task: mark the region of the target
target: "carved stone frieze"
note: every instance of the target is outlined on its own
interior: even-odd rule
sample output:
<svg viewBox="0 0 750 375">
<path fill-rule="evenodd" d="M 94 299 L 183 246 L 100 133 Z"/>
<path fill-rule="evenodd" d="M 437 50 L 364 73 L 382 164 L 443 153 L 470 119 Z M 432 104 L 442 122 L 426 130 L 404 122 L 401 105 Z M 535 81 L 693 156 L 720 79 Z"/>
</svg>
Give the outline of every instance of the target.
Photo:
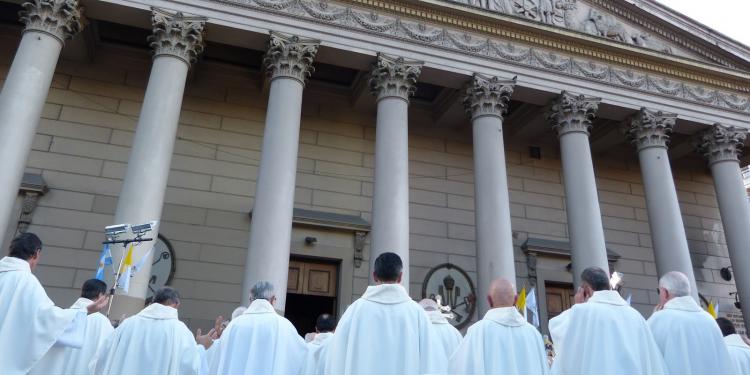
<svg viewBox="0 0 750 375">
<path fill-rule="evenodd" d="M 589 61 L 588 62 L 580 60 L 572 59 L 573 69 L 574 74 L 578 74 L 587 78 L 598 80 L 604 80 L 608 79 L 610 74 L 610 70 L 608 66 L 601 64 L 597 64 L 593 62 Z"/>
<path fill-rule="evenodd" d="M 402 21 L 400 23 L 401 29 L 406 35 L 412 39 L 427 43 L 433 43 L 443 39 L 444 33 L 443 29 L 430 26 L 424 23 L 417 23 Z"/>
<path fill-rule="evenodd" d="M 71 38 L 82 29 L 81 16 L 77 0 L 31 0 L 22 4 L 23 10 L 19 13 L 20 19 L 25 25 L 24 31 L 33 31 L 42 32 L 53 36 L 58 39 L 62 43 Z"/>
<path fill-rule="evenodd" d="M 706 157 L 709 165 L 723 161 L 739 161 L 744 143 L 748 133 L 747 129 L 732 127 L 734 126 L 726 126 L 718 123 L 706 130 L 701 135 L 698 151 Z"/>
<path fill-rule="evenodd" d="M 508 107 L 516 82 L 515 76 L 512 80 L 504 80 L 494 76 L 492 77 L 480 74 L 474 74 L 473 78 L 467 85 L 465 92 L 464 105 L 467 112 L 470 116 L 472 120 L 478 117 L 485 116 L 493 116 L 502 117 L 507 111 Z"/>
<path fill-rule="evenodd" d="M 598 109 L 598 105 L 601 99 L 580 94 L 576 94 L 565 91 L 552 102 L 548 118 L 554 128 L 560 137 L 566 134 L 575 132 L 584 133 L 588 136 L 594 118 Z"/>
<path fill-rule="evenodd" d="M 423 62 L 414 60 L 408 60 L 401 57 L 396 57 L 383 54 L 378 54 L 378 58 L 371 71 L 371 75 L 369 79 L 369 87 L 372 94 L 376 96 L 379 100 L 386 97 L 398 97 L 408 101 L 410 96 L 412 96 L 416 90 L 416 84 L 422 68 Z"/>
<path fill-rule="evenodd" d="M 153 49 L 154 57 L 162 55 L 168 55 L 176 57 L 183 60 L 189 65 L 195 62 L 204 49 L 204 45 L 203 36 L 206 17 L 191 17 L 183 15 L 181 12 L 173 13 L 162 9 L 152 8 L 152 19 L 153 33 L 148 40 Z"/>
<path fill-rule="evenodd" d="M 268 48 L 263 60 L 263 64 L 267 74 L 272 79 L 283 77 L 292 78 L 304 83 L 314 70 L 312 64 L 320 44 L 319 40 L 303 38 L 297 36 L 271 32 Z"/>
<path fill-rule="evenodd" d="M 627 120 L 625 124 L 626 133 L 631 143 L 635 145 L 639 151 L 646 148 L 653 147 L 661 147 L 666 148 L 668 143 L 676 121 L 677 114 L 667 113 L 642 108 L 641 110 Z"/>
</svg>

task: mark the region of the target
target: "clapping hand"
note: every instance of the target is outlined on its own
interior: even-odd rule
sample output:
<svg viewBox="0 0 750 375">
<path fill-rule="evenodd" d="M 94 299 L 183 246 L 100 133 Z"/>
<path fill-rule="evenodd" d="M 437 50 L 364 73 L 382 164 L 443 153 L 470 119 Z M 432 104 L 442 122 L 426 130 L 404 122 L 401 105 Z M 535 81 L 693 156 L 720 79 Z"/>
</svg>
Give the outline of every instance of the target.
<svg viewBox="0 0 750 375">
<path fill-rule="evenodd" d="M 100 311 L 104 309 L 107 305 L 109 301 L 109 296 L 102 294 L 100 297 L 91 304 L 87 306 L 87 314 L 92 314 Z"/>
</svg>

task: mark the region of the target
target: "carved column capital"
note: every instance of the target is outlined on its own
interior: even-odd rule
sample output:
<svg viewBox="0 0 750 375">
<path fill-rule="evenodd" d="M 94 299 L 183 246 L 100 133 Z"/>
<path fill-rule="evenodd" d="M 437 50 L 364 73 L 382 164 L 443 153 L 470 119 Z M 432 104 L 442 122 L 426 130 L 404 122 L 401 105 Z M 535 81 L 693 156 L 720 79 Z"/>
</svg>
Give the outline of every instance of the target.
<svg viewBox="0 0 750 375">
<path fill-rule="evenodd" d="M 312 64 L 318 50 L 320 44 L 319 40 L 313 39 L 301 38 L 297 36 L 271 32 L 268 48 L 263 60 L 263 64 L 267 74 L 272 79 L 283 77 L 292 78 L 298 80 L 304 85 L 306 80 L 314 71 Z"/>
<path fill-rule="evenodd" d="M 737 128 L 733 126 L 726 126 L 718 123 L 713 125 L 710 129 L 705 130 L 701 135 L 698 147 L 698 151 L 704 155 L 708 161 L 708 165 L 723 161 L 739 161 L 744 143 L 748 133 L 748 129 Z"/>
<path fill-rule="evenodd" d="M 77 0 L 31 0 L 22 4 L 23 10 L 19 13 L 20 19 L 25 25 L 24 32 L 29 31 L 34 31 L 46 33 L 56 38 L 62 43 L 71 38 L 82 29 L 81 16 Z"/>
<path fill-rule="evenodd" d="M 467 85 L 463 102 L 467 112 L 470 116 L 472 120 L 482 116 L 492 116 L 501 117 L 508 111 L 508 105 L 516 83 L 516 78 L 509 80 L 503 80 L 496 76 L 491 77 L 480 74 L 474 74 L 473 78 Z"/>
<path fill-rule="evenodd" d="M 636 146 L 639 151 L 646 148 L 655 147 L 659 147 L 666 148 L 670 139 L 670 135 L 673 130 L 677 117 L 676 114 L 650 110 L 646 108 L 641 108 L 636 114 L 629 118 L 625 124 L 626 128 L 625 130 L 628 137 L 632 144 Z"/>
<path fill-rule="evenodd" d="M 378 53 L 377 63 L 373 64 L 369 81 L 370 92 L 379 100 L 386 97 L 397 97 L 408 101 L 410 96 L 416 91 L 416 84 L 422 68 L 423 62 L 414 60 L 407 60 L 401 57 L 396 57 Z"/>
<path fill-rule="evenodd" d="M 569 133 L 580 132 L 589 135 L 589 131 L 592 126 L 592 122 L 596 115 L 601 98 L 592 97 L 563 91 L 560 96 L 553 101 L 547 118 L 552 122 L 553 129 L 557 130 L 559 136 Z"/>
<path fill-rule="evenodd" d="M 154 52 L 154 57 L 162 55 L 167 55 L 176 57 L 184 61 L 189 65 L 195 62 L 197 58 L 202 52 L 204 48 L 204 42 L 203 37 L 206 18 L 185 16 L 180 12 L 172 13 L 162 9 L 152 8 L 152 21 L 153 33 L 148 40 Z"/>
</svg>

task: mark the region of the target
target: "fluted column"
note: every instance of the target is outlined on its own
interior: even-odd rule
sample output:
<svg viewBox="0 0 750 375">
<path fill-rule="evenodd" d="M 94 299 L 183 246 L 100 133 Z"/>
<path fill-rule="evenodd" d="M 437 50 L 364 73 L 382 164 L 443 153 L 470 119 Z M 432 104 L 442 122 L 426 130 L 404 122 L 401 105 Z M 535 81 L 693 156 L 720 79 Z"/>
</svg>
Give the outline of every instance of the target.
<svg viewBox="0 0 750 375">
<path fill-rule="evenodd" d="M 189 67 L 203 50 L 203 36 L 205 17 L 187 17 L 180 13 L 173 13 L 153 8 L 152 19 L 153 34 L 148 38 L 154 54 L 151 70 L 129 159 L 127 170 L 115 213 L 114 223 L 142 224 L 154 220 L 160 220 L 180 114 L 186 80 Z M 124 314 L 130 316 L 142 309 L 147 292 L 150 275 L 151 262 L 147 261 L 131 282 L 128 294 L 118 295 L 112 306 L 112 317 L 118 318 Z M 141 260 L 155 242 L 145 242 L 134 248 L 134 262 Z M 119 246 L 113 246 L 113 258 L 119 263 L 123 249 Z M 158 234 L 158 226 L 148 236 L 156 238 Z"/>
<path fill-rule="evenodd" d="M 740 169 L 739 159 L 748 130 L 716 124 L 702 134 L 699 150 L 706 157 L 713 176 L 714 184 L 726 240 L 732 265 L 735 282 L 742 306 L 745 326 L 750 327 L 750 270 L 750 251 L 748 247 L 750 243 L 750 205 Z"/>
<path fill-rule="evenodd" d="M 277 299 L 276 308 L 281 311 L 285 309 L 296 173 L 303 89 L 306 80 L 313 71 L 312 63 L 319 47 L 320 41 L 272 32 L 267 52 L 263 63 L 271 81 L 260 165 L 255 194 L 241 304 L 247 304 L 250 287 L 258 281 L 270 281 L 275 285 Z"/>
<path fill-rule="evenodd" d="M 81 30 L 80 14 L 77 0 L 33 0 L 24 3 L 20 18 L 25 25 L 20 43 L 0 94 L 0 161 L 2 162 L 3 178 L 0 184 L 0 243 L 5 243 L 4 237 L 19 189 L 28 157 L 61 50 L 65 41 Z"/>
<path fill-rule="evenodd" d="M 649 221 L 657 271 L 659 277 L 670 271 L 678 271 L 684 273 L 690 281 L 694 299 L 699 302 L 691 258 L 667 151 L 667 146 L 677 115 L 643 108 L 626 122 L 626 131 L 631 142 L 637 149 L 643 181 Z"/>
<path fill-rule="evenodd" d="M 503 277 L 515 282 L 515 268 L 508 187 L 503 134 L 503 117 L 507 110 L 516 81 L 503 79 L 476 74 L 466 88 L 464 104 L 472 122 L 475 184 L 475 217 L 477 260 L 477 266 L 479 317 L 483 315 L 490 307 L 486 298 L 492 280 L 498 277 Z"/>
<path fill-rule="evenodd" d="M 371 236 L 370 270 L 373 270 L 375 257 L 385 252 L 393 252 L 401 256 L 404 266 L 402 284 L 409 291 L 409 201 L 408 112 L 409 98 L 415 92 L 417 80 L 421 72 L 422 62 L 379 54 L 377 62 L 373 66 L 369 83 L 372 94 L 377 97 L 377 108 L 373 205 L 373 222 Z"/>
<path fill-rule="evenodd" d="M 597 266 L 609 273 L 605 241 L 592 159 L 589 142 L 589 131 L 598 109 L 599 98 L 563 92 L 553 103 L 549 117 L 553 127 L 558 133 L 560 144 L 569 238 L 571 247 L 572 268 L 574 283 L 578 287 L 581 272 L 588 267 Z"/>
</svg>

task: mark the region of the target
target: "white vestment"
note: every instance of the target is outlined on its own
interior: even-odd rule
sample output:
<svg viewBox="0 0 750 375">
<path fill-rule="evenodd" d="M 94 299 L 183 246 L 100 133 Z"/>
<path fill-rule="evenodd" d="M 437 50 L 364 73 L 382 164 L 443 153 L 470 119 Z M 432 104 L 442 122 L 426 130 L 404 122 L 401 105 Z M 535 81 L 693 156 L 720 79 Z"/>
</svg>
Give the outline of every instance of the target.
<svg viewBox="0 0 750 375">
<path fill-rule="evenodd" d="M 137 314 L 124 320 L 105 341 L 92 365 L 95 375 L 144 375 L 148 374 L 171 375 L 189 375 L 205 373 L 205 351 L 201 345 L 196 344 L 194 336 L 183 322 L 179 321 L 177 309 L 157 303 L 152 303 Z"/>
<path fill-rule="evenodd" d="M 699 306 L 691 296 L 671 298 L 665 305 L 663 310 L 654 313 L 648 320 L 648 325 L 663 356 L 670 373 L 684 375 L 725 374 L 736 373 L 730 358 L 719 327 L 713 318 Z"/>
<path fill-rule="evenodd" d="M 552 369 L 552 374 L 561 375 L 668 375 L 661 353 L 642 315 L 626 303 L 617 291 L 597 291 L 587 302 L 574 305 L 571 309 L 550 321 L 550 332 L 555 346 L 556 356 Z"/>
<path fill-rule="evenodd" d="M 237 375 L 299 375 L 302 371 L 307 352 L 307 348 L 302 337 L 297 332 L 293 325 L 286 319 L 278 314 L 267 300 L 256 298 L 242 315 L 232 320 L 223 333 L 211 367 L 214 374 Z"/>
<path fill-rule="evenodd" d="M 331 332 L 325 332 L 321 333 L 317 333 L 314 337 L 313 340 L 306 344 L 308 349 L 307 358 L 305 361 L 305 368 L 304 375 L 326 375 L 325 366 L 325 356 L 327 353 L 327 348 L 334 334 Z"/>
<path fill-rule="evenodd" d="M 730 356 L 736 367 L 737 374 L 750 375 L 750 347 L 744 341 L 740 335 L 736 334 L 732 334 L 724 337 L 724 340 L 728 349 Z"/>
<path fill-rule="evenodd" d="M 487 374 L 522 375 L 547 375 L 549 371 L 544 343 L 542 337 L 535 327 L 528 323 L 515 307 L 503 307 L 489 310 L 481 321 L 477 322 L 469 328 L 464 339 L 449 361 L 449 375 L 482 375 Z"/>
<path fill-rule="evenodd" d="M 63 339 L 67 334 L 72 338 L 83 338 L 87 313 L 76 310 L 59 308 L 50 300 L 39 281 L 31 272 L 29 263 L 22 259 L 8 256 L 0 259 L 0 299 L 1 303 L 0 314 L 0 372 L 4 375 L 25 375 L 55 343 L 80 347 L 82 342 L 77 343 Z"/>
<path fill-rule="evenodd" d="M 87 374 L 89 371 L 89 365 L 106 339 L 114 330 L 108 318 L 104 315 L 98 312 L 87 316 L 83 344 L 81 348 L 76 348 L 54 345 L 31 370 L 30 375 L 47 375 L 56 373 L 65 374 Z M 94 302 L 85 298 L 79 298 L 70 308 L 85 311 L 87 306 Z"/>
<path fill-rule="evenodd" d="M 441 344 L 445 354 L 445 358 L 450 358 L 450 357 L 458 347 L 463 337 L 459 331 L 452 325 L 440 311 L 426 311 L 429 317 L 433 328 L 439 341 Z"/>
<path fill-rule="evenodd" d="M 363 296 L 352 304 L 342 316 L 332 339 L 327 348 L 326 375 L 381 375 L 385 374 L 402 375 L 437 374 L 445 372 L 446 360 L 445 355 L 428 317 L 424 309 L 411 299 L 401 284 L 383 284 L 375 286 L 369 286 Z"/>
</svg>

